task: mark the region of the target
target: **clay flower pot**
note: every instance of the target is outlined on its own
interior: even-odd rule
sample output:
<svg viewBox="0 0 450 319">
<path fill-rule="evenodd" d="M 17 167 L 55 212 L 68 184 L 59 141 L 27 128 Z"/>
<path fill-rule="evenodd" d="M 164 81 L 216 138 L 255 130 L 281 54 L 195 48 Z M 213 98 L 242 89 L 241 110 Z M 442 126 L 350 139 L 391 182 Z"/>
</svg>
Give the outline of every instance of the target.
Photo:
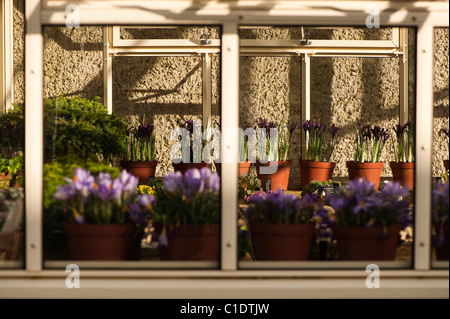
<svg viewBox="0 0 450 319">
<path fill-rule="evenodd" d="M 215 261 L 219 260 L 219 246 L 220 242 L 219 237 L 219 224 L 213 224 L 211 225 L 183 225 L 171 230 L 167 230 L 168 246 L 160 246 L 160 254 L 161 260 L 170 260 Z"/>
<path fill-rule="evenodd" d="M 395 260 L 397 245 L 398 245 L 399 233 L 401 229 L 401 225 L 387 226 L 387 234 L 383 234 L 383 227 L 371 227 L 367 228 L 363 227 L 339 226 L 335 226 L 333 230 L 337 243 L 337 247 L 340 260 Z"/>
<path fill-rule="evenodd" d="M 337 163 L 306 160 L 299 160 L 300 169 L 301 177 L 301 188 L 303 188 L 311 182 L 316 181 L 325 182 L 332 179 L 333 171 Z"/>
<path fill-rule="evenodd" d="M 348 170 L 349 176 L 349 180 L 359 179 L 360 178 L 367 179 L 374 184 L 376 190 L 378 190 L 380 181 L 381 173 L 384 163 L 382 162 L 378 162 L 374 163 L 370 162 L 366 162 L 360 163 L 362 162 L 347 161 L 346 163 Z"/>
<path fill-rule="evenodd" d="M 390 166 L 392 171 L 393 177 L 394 182 L 398 182 L 403 186 L 407 186 L 409 190 L 413 190 L 414 186 L 414 162 L 390 162 Z"/>
<path fill-rule="evenodd" d="M 433 224 L 434 229 L 437 236 L 442 236 L 442 242 L 438 244 L 435 244 L 435 247 L 437 260 L 441 260 L 448 261 L 449 259 L 449 224 L 448 222 L 444 224 L 436 223 Z"/>
<path fill-rule="evenodd" d="M 156 161 L 120 161 L 121 168 L 127 170 L 131 174 L 139 178 L 139 184 L 145 184 L 149 182 L 150 178 L 155 176 L 155 173 L 158 162 Z"/>
<path fill-rule="evenodd" d="M 262 163 L 257 160 L 255 164 L 256 168 L 257 176 L 261 181 L 262 188 L 265 190 L 271 190 L 276 191 L 279 187 L 282 190 L 287 190 L 288 186 L 290 170 L 292 162 L 290 159 L 286 161 L 276 161 L 277 166 L 275 172 L 271 173 L 262 173 L 261 170 L 263 167 L 267 167 L 273 162 Z"/>
<path fill-rule="evenodd" d="M 206 162 L 194 163 L 182 163 L 184 162 L 176 163 L 178 164 L 172 162 L 172 166 L 173 166 L 175 172 L 178 171 L 180 171 L 183 175 L 187 171 L 192 168 L 200 169 L 204 167 L 208 167 L 209 165 L 210 164 Z"/>
<path fill-rule="evenodd" d="M 264 260 L 289 261 L 308 260 L 310 255 L 312 242 L 315 234 L 315 227 L 311 224 L 282 224 L 260 223 L 250 223 L 250 232 L 253 251 L 256 260 L 260 261 Z"/>
<path fill-rule="evenodd" d="M 241 177 L 243 173 L 247 173 L 246 174 L 247 177 L 249 174 L 249 170 L 252 162 L 248 161 L 243 161 L 245 162 L 239 162 L 238 165 L 238 177 Z M 220 177 L 221 175 L 221 163 L 215 163 L 216 169 Z"/>
<path fill-rule="evenodd" d="M 443 164 L 444 164 L 445 171 L 448 171 L 449 169 L 449 160 L 443 160 Z"/>
<path fill-rule="evenodd" d="M 69 258 L 73 260 L 125 260 L 129 236 L 130 224 L 84 224 L 82 225 L 65 223 L 64 228 L 68 242 Z"/>
</svg>

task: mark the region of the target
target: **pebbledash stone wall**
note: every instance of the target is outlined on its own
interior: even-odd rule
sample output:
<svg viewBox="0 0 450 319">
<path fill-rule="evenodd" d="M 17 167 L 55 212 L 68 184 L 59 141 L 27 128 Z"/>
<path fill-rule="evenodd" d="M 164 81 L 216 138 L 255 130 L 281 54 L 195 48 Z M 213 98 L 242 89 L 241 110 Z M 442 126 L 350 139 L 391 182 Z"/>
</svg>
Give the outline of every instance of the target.
<svg viewBox="0 0 450 319">
<path fill-rule="evenodd" d="M 398 121 L 399 89 L 399 58 L 336 58 L 312 57 L 311 62 L 311 117 L 341 126 L 338 144 L 332 158 L 337 164 L 334 174 L 337 178 L 347 176 L 346 161 L 354 158 L 353 125 L 361 121 L 391 129 Z M 160 176 L 172 171 L 169 153 L 174 141 L 169 140 L 171 128 L 170 120 L 181 118 L 201 119 L 202 109 L 202 57 L 113 57 L 113 112 L 128 119 L 143 118 L 154 121 L 157 128 L 157 157 L 160 162 L 156 174 Z M 50 26 L 44 28 L 44 97 L 55 97 L 61 94 L 88 98 L 103 97 L 103 42 L 102 27 L 88 26 L 73 29 Z M 284 118 L 299 123 L 301 112 L 301 57 L 254 57 L 242 56 L 240 62 L 240 124 L 253 126 L 260 116 L 278 121 Z M 433 152 L 433 175 L 437 176 L 443 172 L 442 159 L 448 159 L 448 141 L 439 133 L 440 129 L 449 125 L 449 99 L 448 28 L 435 29 L 435 100 Z M 16 102 L 23 102 L 24 89 L 23 62 L 23 1 L 15 0 L 14 5 L 14 85 Z M 198 39 L 203 37 L 204 27 L 184 27 L 150 30 L 123 28 L 121 34 L 122 39 L 141 38 Z M 367 39 L 384 40 L 390 37 L 390 29 L 365 29 L 342 28 L 330 30 L 309 30 L 311 39 Z M 275 27 L 256 29 L 243 29 L 240 34 L 242 39 L 301 39 L 300 27 Z M 409 93 L 410 117 L 414 121 L 415 111 L 415 29 L 409 29 Z M 213 122 L 220 122 L 220 55 L 213 57 L 212 82 Z M 293 138 L 288 157 L 293 160 L 291 175 L 291 185 L 295 185 L 300 175 L 298 163 L 301 153 L 301 132 L 298 128 Z M 391 139 L 387 144 L 382 158 L 385 163 L 382 176 L 391 176 L 388 162 L 393 159 L 393 144 Z M 209 27 L 210 38 L 220 38 L 220 28 Z"/>
</svg>

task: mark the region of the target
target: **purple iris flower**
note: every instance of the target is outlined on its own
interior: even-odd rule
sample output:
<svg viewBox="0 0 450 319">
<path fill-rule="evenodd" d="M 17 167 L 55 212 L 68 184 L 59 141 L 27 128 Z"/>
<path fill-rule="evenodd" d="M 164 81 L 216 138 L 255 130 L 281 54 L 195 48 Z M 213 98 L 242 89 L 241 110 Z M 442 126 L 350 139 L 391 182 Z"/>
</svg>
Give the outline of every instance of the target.
<svg viewBox="0 0 450 319">
<path fill-rule="evenodd" d="M 148 124 L 142 124 L 137 127 L 137 129 L 136 136 L 139 138 L 150 138 L 154 130 L 154 125 L 150 123 Z"/>
<path fill-rule="evenodd" d="M 299 125 L 295 122 L 290 122 L 292 123 L 288 123 L 288 128 L 290 136 L 292 136 L 292 135 L 294 131 L 298 126 Z"/>
<path fill-rule="evenodd" d="M 405 126 L 398 124 L 392 129 L 395 131 L 397 138 L 398 139 L 400 139 L 403 135 L 403 131 L 404 133 Z"/>
<path fill-rule="evenodd" d="M 332 124 L 330 128 L 330 132 L 333 139 L 334 138 L 339 130 L 339 126 L 338 128 L 335 124 Z"/>
<path fill-rule="evenodd" d="M 302 125 L 302 129 L 303 128 L 305 132 L 309 132 L 312 128 L 312 124 L 310 120 L 306 120 Z"/>
</svg>

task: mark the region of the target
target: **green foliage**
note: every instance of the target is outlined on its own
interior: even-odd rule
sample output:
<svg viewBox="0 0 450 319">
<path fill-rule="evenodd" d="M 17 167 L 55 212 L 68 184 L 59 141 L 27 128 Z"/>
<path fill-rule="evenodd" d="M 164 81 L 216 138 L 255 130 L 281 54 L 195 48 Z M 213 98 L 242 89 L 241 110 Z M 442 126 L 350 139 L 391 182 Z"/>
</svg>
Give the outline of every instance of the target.
<svg viewBox="0 0 450 319">
<path fill-rule="evenodd" d="M 19 150 L 23 150 L 24 142 L 24 116 L 23 107 L 17 104 L 13 104 L 14 107 L 6 113 L 2 114 L 0 117 L 0 156 L 6 157 L 11 156 L 15 152 Z"/>
<path fill-rule="evenodd" d="M 109 160 L 114 156 L 123 155 L 127 150 L 127 126 L 125 120 L 113 114 L 108 114 L 106 107 L 100 103 L 98 97 L 93 100 L 78 98 L 71 98 L 60 96 L 54 99 L 44 99 L 44 126 L 45 150 L 46 162 L 61 156 L 74 155 L 85 160 L 102 155 L 104 159 Z"/>
<path fill-rule="evenodd" d="M 341 187 L 341 183 L 335 181 L 329 180 L 324 182 L 318 181 L 313 181 L 306 185 L 303 190 L 301 194 L 311 194 L 315 193 L 319 195 L 325 195 L 329 193 L 334 193 Z"/>
<path fill-rule="evenodd" d="M 261 189 L 261 180 L 256 177 L 256 176 L 252 175 L 248 175 L 244 173 L 239 177 L 238 190 L 238 198 L 241 199 L 245 199 L 245 197 Z"/>
<path fill-rule="evenodd" d="M 24 155 L 22 151 L 18 151 L 8 158 L 0 158 L 0 173 L 5 175 L 11 175 L 11 179 L 9 183 L 9 187 L 13 186 L 18 182 L 20 186 L 23 186 L 23 181 L 24 159 Z"/>
</svg>

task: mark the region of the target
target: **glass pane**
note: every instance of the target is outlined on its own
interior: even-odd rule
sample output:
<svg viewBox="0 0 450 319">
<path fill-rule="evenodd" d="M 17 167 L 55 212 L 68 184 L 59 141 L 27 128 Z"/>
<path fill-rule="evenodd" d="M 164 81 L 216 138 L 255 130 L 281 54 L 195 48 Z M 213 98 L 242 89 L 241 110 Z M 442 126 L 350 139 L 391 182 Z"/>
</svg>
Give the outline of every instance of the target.
<svg viewBox="0 0 450 319">
<path fill-rule="evenodd" d="M 23 109 L 24 93 L 24 46 L 24 24 L 24 1 L 14 1 L 13 15 L 13 72 L 14 80 L 13 84 L 14 100 L 13 105 L 6 106 L 10 110 L 6 111 L 2 108 L 0 115 L 0 268 L 23 268 L 25 251 L 24 232 L 25 228 L 24 193 L 24 115 Z"/>
<path fill-rule="evenodd" d="M 120 39 L 126 40 L 129 39 L 191 39 L 189 40 L 198 39 L 205 39 L 205 34 L 208 39 L 220 39 L 220 28 L 207 26 L 203 27 L 184 27 L 180 26 L 158 27 L 154 27 L 147 28 L 137 27 L 120 27 Z"/>
<path fill-rule="evenodd" d="M 321 57 L 319 49 L 310 59 L 310 115 L 302 113 L 302 85 L 306 85 L 307 78 L 302 78 L 302 70 L 307 62 L 300 57 L 241 57 L 240 70 L 240 125 L 267 129 L 274 127 L 282 133 L 273 139 L 278 143 L 278 159 L 270 156 L 271 143 L 261 135 L 257 137 L 256 165 L 250 169 L 250 175 L 260 181 L 260 187 L 242 192 L 248 197 L 240 202 L 242 223 L 239 243 L 249 252 L 241 257 L 240 268 L 345 268 L 358 267 L 373 262 L 394 268 L 406 268 L 412 266 L 413 221 L 414 174 L 409 181 L 399 181 L 393 173 L 398 148 L 396 135 L 397 125 L 405 126 L 413 139 L 415 117 L 414 92 L 414 54 L 408 57 L 409 76 L 405 81 L 408 86 L 405 108 L 406 117 L 400 124 L 400 65 L 404 60 L 395 55 L 383 57 Z M 287 174 L 290 182 L 277 193 L 278 175 L 283 171 L 282 161 L 284 157 L 285 136 L 291 137 L 286 159 L 293 160 Z M 267 39 L 266 33 L 271 31 L 270 38 L 290 38 L 293 28 L 270 27 L 253 30 L 259 39 Z M 349 172 L 354 161 L 377 167 L 377 175 L 371 181 L 367 175 Z M 274 175 L 258 173 L 258 161 L 265 157 L 277 163 Z M 339 28 L 331 30 L 335 39 L 360 39 L 355 29 Z M 373 234 L 376 244 L 372 249 L 368 240 L 348 237 L 354 229 L 366 237 Z M 358 135 L 368 145 L 363 158 L 356 158 Z M 288 129 L 293 121 L 298 124 L 291 136 Z M 411 30 L 409 44 L 414 47 L 415 33 Z M 281 50 L 270 55 L 289 55 Z M 410 142 L 411 150 L 408 154 L 414 155 L 414 144 Z M 414 159 L 408 156 L 406 160 L 410 167 Z M 241 35 L 252 28 L 241 28 Z M 322 175 L 312 175 L 320 168 Z M 360 126 L 364 131 L 357 135 Z M 353 193 L 353 201 L 348 198 Z M 362 249 L 356 245 L 363 243 Z M 288 128 L 284 127 L 289 119 Z M 366 177 L 359 181 L 360 176 Z"/>
<path fill-rule="evenodd" d="M 149 55 L 141 49 L 131 57 L 111 53 L 112 77 L 112 113 L 107 112 L 102 82 L 104 69 L 102 27 L 86 26 L 70 31 L 66 28 L 45 27 L 45 119 L 45 205 L 44 209 L 45 259 L 47 268 L 59 268 L 74 260 L 81 266 L 96 268 L 130 267 L 135 268 L 217 268 L 220 254 L 220 179 L 206 157 L 206 152 L 196 151 L 197 140 L 202 151 L 209 140 L 202 141 L 203 125 L 203 105 L 207 110 L 211 104 L 211 114 L 208 118 L 210 125 L 220 125 L 220 93 L 218 81 L 220 77 L 220 56 L 186 51 L 167 56 L 167 52 L 159 56 L 153 52 Z M 116 241 L 109 244 L 106 239 L 93 237 L 101 234 Z M 157 28 L 155 32 L 165 39 L 168 35 L 159 34 L 167 28 Z M 140 30 L 148 37 L 144 27 L 130 30 Z M 63 59 L 63 68 L 54 62 Z M 193 132 L 186 130 L 191 123 L 194 128 Z M 184 147 L 184 141 L 191 146 L 189 150 Z M 205 83 L 205 77 L 210 79 L 211 83 Z M 85 236 L 82 231 L 92 231 Z M 182 163 L 175 161 L 180 156 Z M 83 244 L 87 250 L 82 252 Z"/>
<path fill-rule="evenodd" d="M 448 87 L 449 79 L 449 72 L 448 57 L 449 51 L 448 44 L 449 28 L 435 28 L 434 33 L 435 37 L 434 41 L 435 45 L 434 56 L 434 111 L 433 134 L 433 164 L 432 168 L 433 174 L 433 184 L 432 196 L 433 200 L 432 223 L 432 266 L 436 268 L 448 268 L 449 238 L 449 221 L 448 217 L 449 211 L 449 191 L 448 187 L 449 165 L 449 95 Z"/>
<path fill-rule="evenodd" d="M 267 26 L 263 27 L 251 26 L 241 26 L 239 32 L 241 39 L 255 39 L 278 40 L 303 39 L 307 38 L 311 40 L 379 40 L 388 41 L 392 39 L 392 28 L 372 28 L 374 29 L 351 27 L 334 28 L 326 27 L 315 27 L 307 26 L 303 27 L 299 26 L 292 27 L 276 26 Z"/>
</svg>

